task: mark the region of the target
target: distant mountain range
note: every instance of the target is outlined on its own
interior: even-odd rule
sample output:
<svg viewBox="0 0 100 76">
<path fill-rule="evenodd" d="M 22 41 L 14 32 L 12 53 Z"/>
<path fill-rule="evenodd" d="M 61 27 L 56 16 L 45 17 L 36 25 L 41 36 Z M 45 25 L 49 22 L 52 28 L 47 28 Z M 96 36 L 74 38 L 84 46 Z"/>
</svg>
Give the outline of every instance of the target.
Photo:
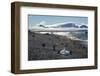
<svg viewBox="0 0 100 76">
<path fill-rule="evenodd" d="M 66 27 L 71 28 L 88 28 L 88 26 L 84 24 L 83 26 L 83 24 L 79 26 L 79 25 L 74 24 L 76 23 L 68 23 L 64 22 L 66 23 L 61 23 L 50 25 L 45 25 L 39 24 L 38 27 L 49 28 L 68 28 Z"/>
<path fill-rule="evenodd" d="M 50 25 L 46 25 L 40 24 L 36 26 L 35 26 L 32 28 L 37 27 L 50 28 L 68 28 L 66 27 L 71 28 L 88 28 L 88 26 L 84 24 L 85 25 L 81 24 L 83 25 L 78 25 L 74 23 L 71 23 L 65 22 L 63 23 L 59 23 Z"/>
</svg>

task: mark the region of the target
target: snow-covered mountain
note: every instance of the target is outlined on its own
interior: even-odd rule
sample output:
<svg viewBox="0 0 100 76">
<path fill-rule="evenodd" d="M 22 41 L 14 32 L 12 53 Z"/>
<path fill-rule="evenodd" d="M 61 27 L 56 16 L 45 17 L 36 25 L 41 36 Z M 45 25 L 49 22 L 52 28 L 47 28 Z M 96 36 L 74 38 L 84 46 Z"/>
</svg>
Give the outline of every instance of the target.
<svg viewBox="0 0 100 76">
<path fill-rule="evenodd" d="M 86 25 L 81 25 L 80 28 L 88 28 L 88 26 Z"/>
<path fill-rule="evenodd" d="M 65 22 L 53 24 L 47 25 L 45 21 L 41 21 L 40 23 L 33 25 L 34 26 L 30 28 L 32 29 L 33 28 L 41 28 L 39 29 L 44 28 L 88 28 L 87 24 L 83 24 L 83 23 L 80 25 L 73 22 Z"/>
<path fill-rule="evenodd" d="M 66 24 L 62 24 L 57 27 L 65 28 L 68 27 L 68 28 L 75 27 L 73 28 L 78 28 L 78 26 L 74 23 L 64 23 Z"/>
<path fill-rule="evenodd" d="M 38 27 L 51 28 L 66 28 L 66 27 L 70 28 L 75 27 L 73 28 L 78 28 L 78 25 L 74 24 L 76 23 L 66 22 L 62 22 L 64 23 L 60 23 L 49 25 L 47 25 L 39 24 Z"/>
</svg>

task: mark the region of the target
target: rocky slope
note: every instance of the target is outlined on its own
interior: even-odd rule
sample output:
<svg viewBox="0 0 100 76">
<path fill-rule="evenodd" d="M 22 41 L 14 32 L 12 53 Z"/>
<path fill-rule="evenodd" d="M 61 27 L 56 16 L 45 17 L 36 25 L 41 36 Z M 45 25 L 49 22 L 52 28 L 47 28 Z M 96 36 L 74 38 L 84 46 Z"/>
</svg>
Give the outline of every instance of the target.
<svg viewBox="0 0 100 76">
<path fill-rule="evenodd" d="M 83 42 L 84 41 L 74 40 L 73 40 L 65 36 L 58 35 L 52 34 L 43 34 L 34 32 L 28 31 L 28 60 L 45 60 L 60 59 L 72 59 L 81 58 L 85 58 L 89 57 L 87 56 L 88 54 L 87 49 L 87 45 L 82 44 Z M 71 54 L 69 55 L 64 55 L 60 54 L 60 51 L 65 48 L 66 50 L 70 50 L 71 52 Z"/>
</svg>

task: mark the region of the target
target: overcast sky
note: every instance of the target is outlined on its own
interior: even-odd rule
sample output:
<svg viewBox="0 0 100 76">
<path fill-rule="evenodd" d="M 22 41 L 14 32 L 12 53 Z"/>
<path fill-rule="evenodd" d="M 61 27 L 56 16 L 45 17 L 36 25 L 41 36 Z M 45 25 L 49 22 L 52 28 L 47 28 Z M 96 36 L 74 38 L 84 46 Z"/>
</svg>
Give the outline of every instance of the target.
<svg viewBox="0 0 100 76">
<path fill-rule="evenodd" d="M 70 23 L 71 22 L 79 25 L 84 24 L 88 24 L 88 17 L 84 17 L 72 16 L 50 16 L 44 15 L 46 16 L 42 15 L 29 15 L 28 18 L 28 23 L 29 25 L 27 26 L 31 27 L 35 26 L 40 23 L 47 25 L 55 24 L 58 23 L 69 22 Z"/>
</svg>

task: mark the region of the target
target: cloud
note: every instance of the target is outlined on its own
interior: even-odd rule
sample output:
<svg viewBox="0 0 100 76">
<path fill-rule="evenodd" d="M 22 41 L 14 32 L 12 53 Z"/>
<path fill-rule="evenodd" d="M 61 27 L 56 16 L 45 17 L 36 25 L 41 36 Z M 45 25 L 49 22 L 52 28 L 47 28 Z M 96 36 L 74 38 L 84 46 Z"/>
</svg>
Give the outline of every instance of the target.
<svg viewBox="0 0 100 76">
<path fill-rule="evenodd" d="M 44 21 L 39 22 L 41 23 L 36 24 L 37 26 L 40 25 L 46 25 L 46 22 Z"/>
</svg>

